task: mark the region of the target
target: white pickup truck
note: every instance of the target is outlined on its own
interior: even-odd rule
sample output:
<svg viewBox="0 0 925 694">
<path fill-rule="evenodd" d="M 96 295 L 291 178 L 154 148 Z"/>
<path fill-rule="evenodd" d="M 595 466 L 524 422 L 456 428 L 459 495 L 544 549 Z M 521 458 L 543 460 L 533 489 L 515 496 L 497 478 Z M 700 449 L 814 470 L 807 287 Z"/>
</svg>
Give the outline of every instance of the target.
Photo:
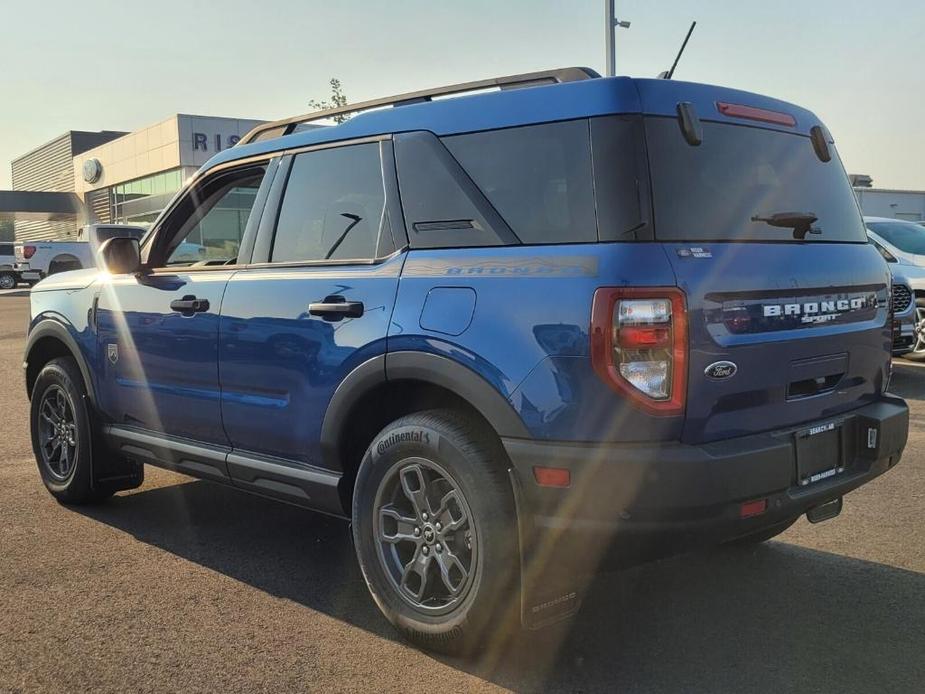
<svg viewBox="0 0 925 694">
<path fill-rule="evenodd" d="M 0 242 L 0 289 L 13 289 L 19 281 L 19 277 L 13 267 L 15 263 L 14 244 L 11 242 Z"/>
<path fill-rule="evenodd" d="M 116 236 L 129 236 L 141 239 L 147 228 L 124 225 L 102 224 L 93 224 L 80 228 L 76 241 L 39 241 L 16 243 L 15 248 L 15 263 L 13 269 L 25 283 L 34 284 L 47 276 L 61 272 L 96 266 L 96 251 L 103 241 Z"/>
</svg>

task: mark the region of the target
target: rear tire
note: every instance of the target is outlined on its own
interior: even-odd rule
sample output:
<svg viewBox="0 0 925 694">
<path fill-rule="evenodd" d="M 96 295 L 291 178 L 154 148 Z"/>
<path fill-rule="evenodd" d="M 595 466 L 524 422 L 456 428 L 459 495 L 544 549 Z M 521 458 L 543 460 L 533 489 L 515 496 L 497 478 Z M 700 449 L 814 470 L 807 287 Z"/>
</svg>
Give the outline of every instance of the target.
<svg viewBox="0 0 925 694">
<path fill-rule="evenodd" d="M 748 535 L 746 535 L 724 543 L 725 545 L 733 547 L 744 546 L 751 546 L 765 542 L 775 537 L 789 529 L 799 518 L 793 518 Z"/>
<path fill-rule="evenodd" d="M 915 331 L 912 351 L 903 354 L 902 357 L 908 360 L 918 362 L 925 361 L 925 298 L 915 298 Z"/>
<path fill-rule="evenodd" d="M 32 392 L 30 414 L 32 445 L 42 480 L 49 492 L 60 502 L 66 504 L 85 504 L 99 502 L 111 496 L 112 492 L 94 488 L 92 477 L 92 457 L 93 445 L 90 413 L 87 406 L 86 391 L 80 370 L 72 357 L 53 359 L 45 365 L 36 379 Z"/>
<path fill-rule="evenodd" d="M 384 428 L 368 448 L 359 469 L 353 500 L 353 533 L 358 560 L 369 589 L 380 610 L 398 631 L 421 648 L 462 655 L 493 646 L 519 628 L 519 558 L 512 492 L 506 470 L 506 455 L 495 435 L 457 411 L 435 410 L 405 416 Z"/>
</svg>

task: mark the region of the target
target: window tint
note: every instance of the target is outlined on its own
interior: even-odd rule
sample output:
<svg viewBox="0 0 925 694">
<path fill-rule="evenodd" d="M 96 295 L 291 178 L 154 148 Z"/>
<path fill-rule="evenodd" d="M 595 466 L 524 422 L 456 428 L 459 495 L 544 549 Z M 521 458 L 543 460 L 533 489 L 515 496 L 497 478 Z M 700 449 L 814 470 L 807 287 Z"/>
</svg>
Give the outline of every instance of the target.
<svg viewBox="0 0 925 694">
<path fill-rule="evenodd" d="M 273 262 L 323 260 L 330 259 L 371 259 L 376 257 L 379 237 L 384 225 L 385 198 L 379 144 L 371 143 L 303 153 L 294 158 L 279 216 L 271 258 Z"/>
<path fill-rule="evenodd" d="M 599 238 L 603 241 L 652 240 L 651 214 L 644 132 L 641 115 L 622 115 L 590 118 L 594 183 Z"/>
<path fill-rule="evenodd" d="M 901 222 L 873 222 L 866 225 L 890 244 L 905 252 L 920 255 L 925 255 L 925 227 L 913 223 Z"/>
<path fill-rule="evenodd" d="M 646 131 L 655 209 L 655 237 L 664 240 L 704 241 L 751 240 L 795 241 L 794 227 L 772 216 L 796 212 L 816 217 L 804 241 L 867 241 L 857 202 L 838 157 L 823 163 L 817 156 L 808 137 L 761 128 L 704 122 L 702 145 L 691 146 L 685 141 L 676 118 L 646 118 Z"/>
<path fill-rule="evenodd" d="M 446 137 L 442 141 L 523 243 L 540 244 L 597 241 L 597 233 L 592 182 L 592 171 L 588 121 L 579 120 Z"/>
<path fill-rule="evenodd" d="M 14 255 L 14 248 L 13 244 L 4 243 L 0 243 L 0 256 L 10 256 Z"/>
<path fill-rule="evenodd" d="M 405 221 L 413 248 L 478 247 L 519 243 L 518 239 L 440 140 L 433 133 L 421 131 L 396 135 L 395 140 L 395 152 L 398 178 Z"/>
<path fill-rule="evenodd" d="M 244 232 L 265 172 L 263 167 L 228 176 L 215 192 L 201 191 L 205 198 L 186 224 L 192 227 L 171 244 L 171 250 L 166 265 L 188 265 L 201 262 L 218 265 L 236 260 Z M 196 199 L 195 191 L 190 198 Z"/>
</svg>

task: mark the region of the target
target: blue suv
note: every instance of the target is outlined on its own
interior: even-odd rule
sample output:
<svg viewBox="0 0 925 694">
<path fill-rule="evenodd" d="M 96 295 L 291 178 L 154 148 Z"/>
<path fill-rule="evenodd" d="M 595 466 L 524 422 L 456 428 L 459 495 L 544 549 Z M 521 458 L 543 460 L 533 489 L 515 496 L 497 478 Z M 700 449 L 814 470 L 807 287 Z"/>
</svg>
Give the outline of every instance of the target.
<svg viewBox="0 0 925 694">
<path fill-rule="evenodd" d="M 838 515 L 844 495 L 897 464 L 906 441 L 909 415 L 904 401 L 890 395 L 891 275 L 871 244 L 832 139 L 817 116 L 792 104 L 725 88 L 664 80 L 608 78 L 575 68 L 483 81 L 360 104 L 263 125 L 207 163 L 177 195 L 144 239 L 113 238 L 100 249 L 106 272 L 86 270 L 49 277 L 34 288 L 25 365 L 35 457 L 44 484 L 61 503 L 91 503 L 142 483 L 144 464 L 153 464 L 350 520 L 360 565 L 373 598 L 389 620 L 415 643 L 452 652 L 491 645 L 519 622 L 533 628 L 575 612 L 587 580 L 597 570 L 702 545 L 763 542 L 805 515 L 815 522 Z M 355 115 L 336 126 L 306 128 L 321 118 Z"/>
</svg>

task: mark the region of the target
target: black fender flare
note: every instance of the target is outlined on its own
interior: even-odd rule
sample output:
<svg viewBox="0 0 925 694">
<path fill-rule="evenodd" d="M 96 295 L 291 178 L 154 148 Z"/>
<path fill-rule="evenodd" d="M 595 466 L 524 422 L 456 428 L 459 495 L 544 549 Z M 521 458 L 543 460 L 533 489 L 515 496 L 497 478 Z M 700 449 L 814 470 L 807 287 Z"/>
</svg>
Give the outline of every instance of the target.
<svg viewBox="0 0 925 694">
<path fill-rule="evenodd" d="M 24 352 L 23 370 L 26 375 L 31 355 L 36 344 L 41 340 L 47 338 L 55 338 L 66 346 L 77 363 L 82 375 L 91 405 L 95 408 L 97 404 L 94 382 L 91 377 L 91 373 L 83 354 L 77 342 L 65 325 L 51 318 L 47 318 L 39 322 L 30 332 Z M 27 397 L 32 399 L 27 376 L 25 382 L 27 393 Z"/>
<path fill-rule="evenodd" d="M 337 388 L 326 410 L 321 430 L 321 449 L 325 468 L 341 470 L 337 452 L 342 433 L 349 425 L 349 413 L 353 406 L 372 389 L 388 381 L 418 381 L 442 387 L 459 395 L 484 417 L 501 438 L 530 438 L 529 432 L 509 401 L 485 379 L 467 366 L 447 357 L 425 352 L 402 351 L 392 352 L 369 359 L 352 370 Z"/>
</svg>

